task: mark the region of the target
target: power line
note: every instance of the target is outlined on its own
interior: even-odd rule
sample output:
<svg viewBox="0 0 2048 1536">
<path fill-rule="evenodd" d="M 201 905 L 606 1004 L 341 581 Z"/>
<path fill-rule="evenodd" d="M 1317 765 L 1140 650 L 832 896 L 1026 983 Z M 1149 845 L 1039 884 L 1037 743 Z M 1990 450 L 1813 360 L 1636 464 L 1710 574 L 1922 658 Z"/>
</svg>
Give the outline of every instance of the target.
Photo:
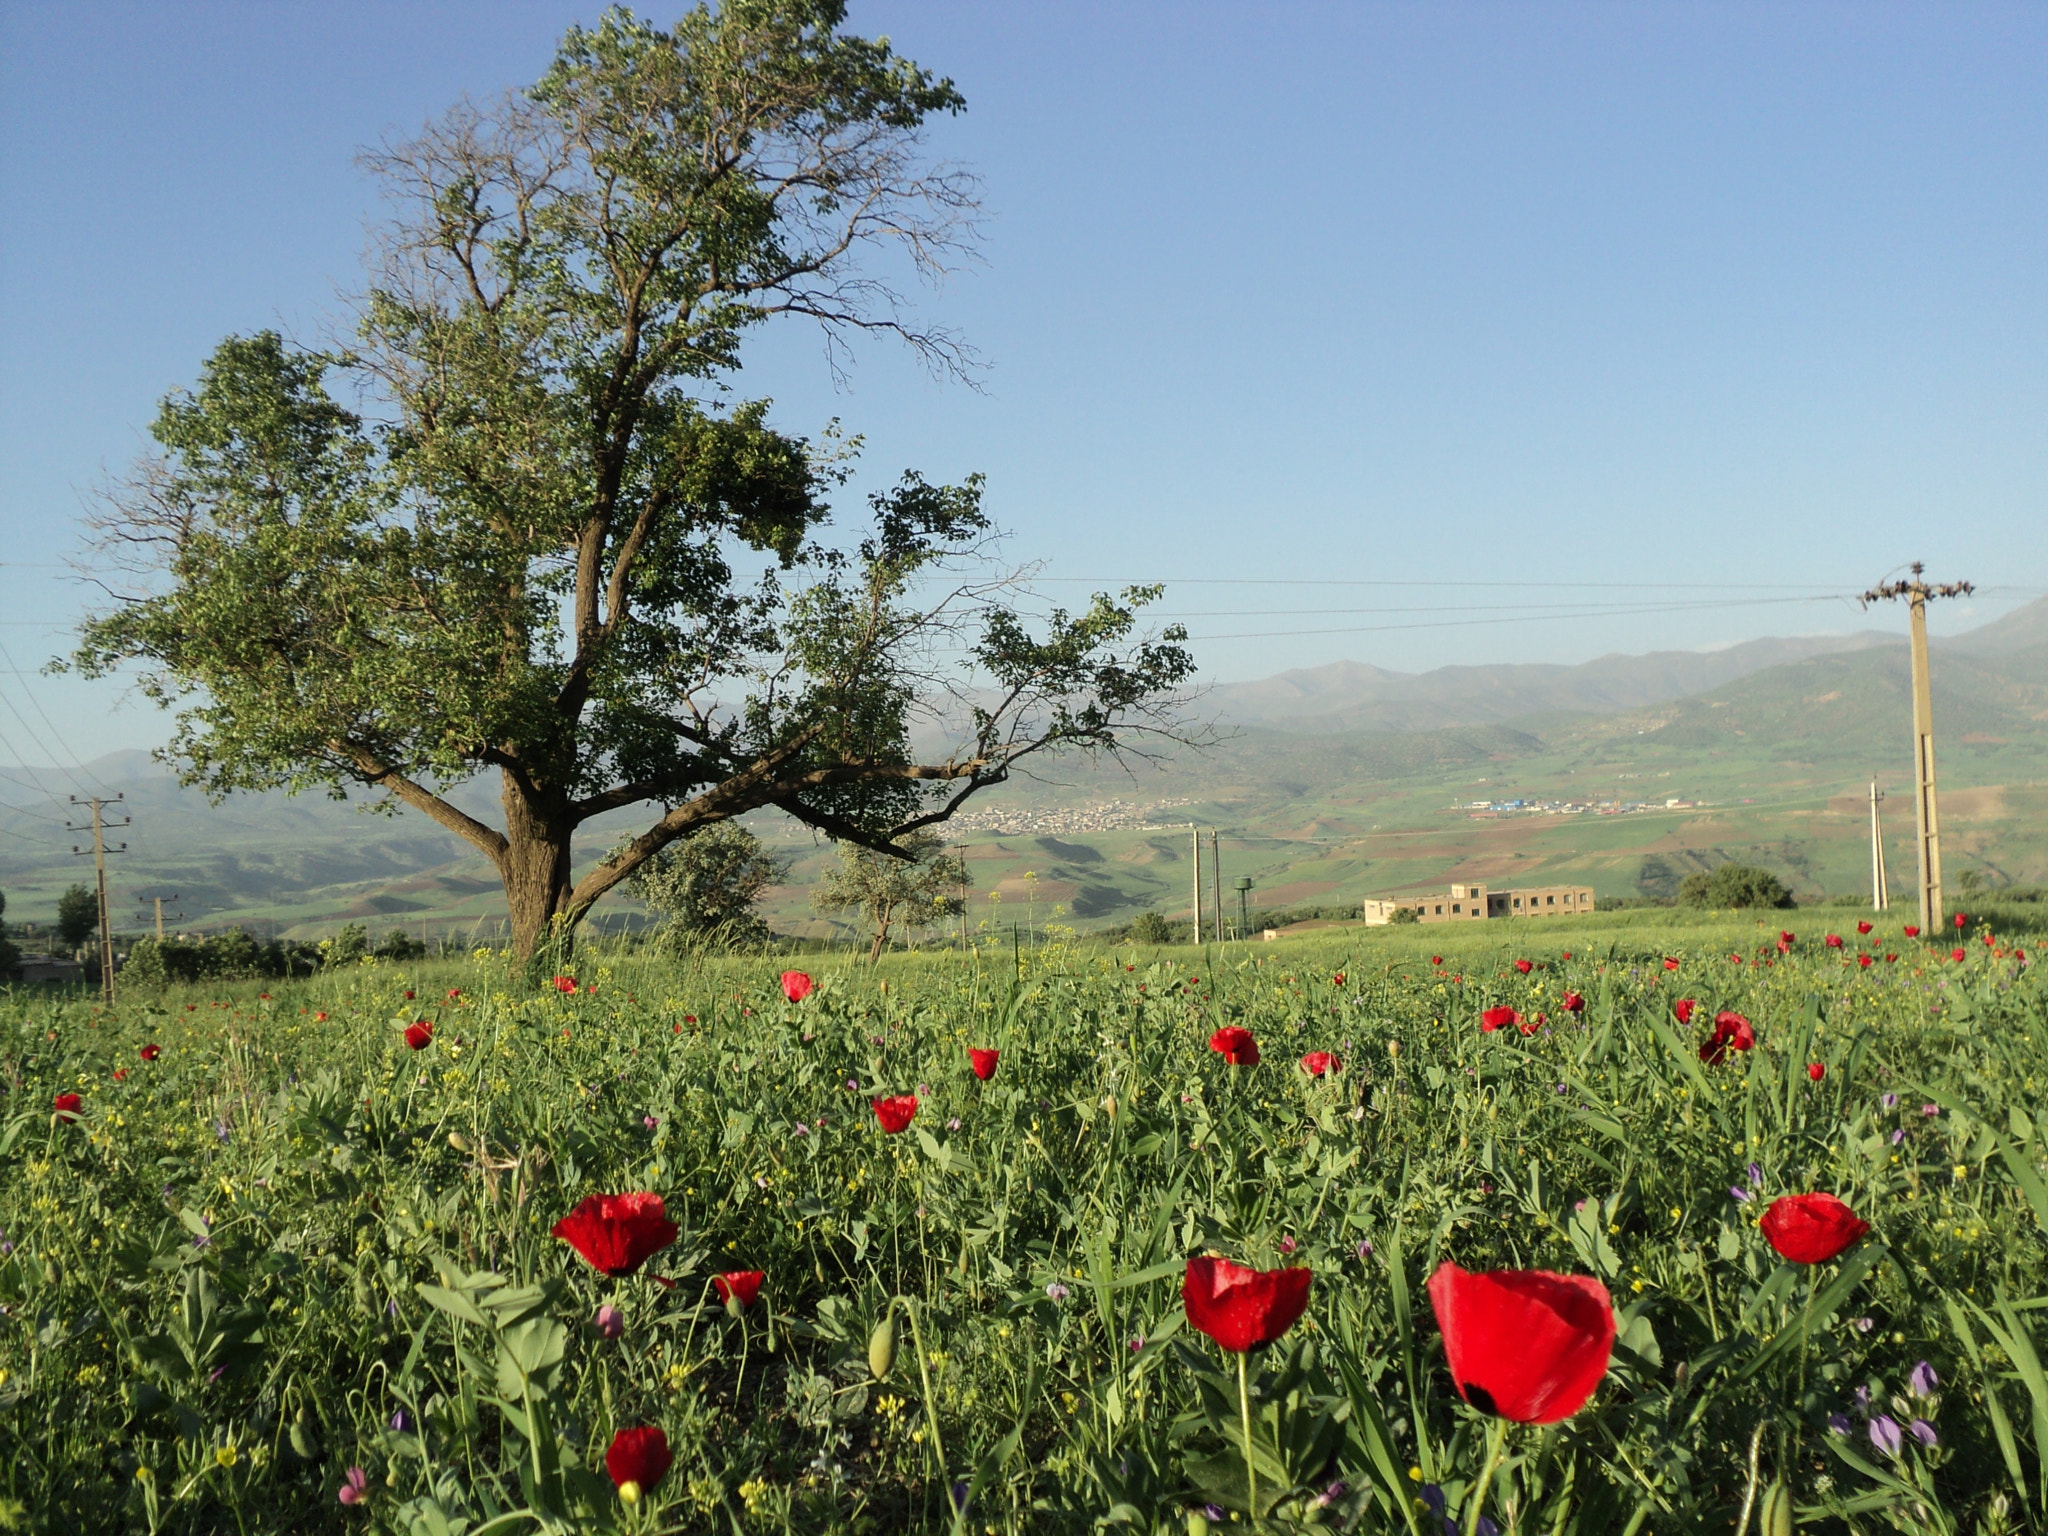
<svg viewBox="0 0 2048 1536">
<path fill-rule="evenodd" d="M 113 790 L 90 769 L 69 746 L 41 705 L 32 689 L 24 688 L 23 691 L 29 702 L 64 752 L 74 765 L 103 790 L 111 794 Z M 9 668 L 13 667 L 13 659 L 4 644 L 0 642 L 0 660 L 4 660 Z"/>
</svg>

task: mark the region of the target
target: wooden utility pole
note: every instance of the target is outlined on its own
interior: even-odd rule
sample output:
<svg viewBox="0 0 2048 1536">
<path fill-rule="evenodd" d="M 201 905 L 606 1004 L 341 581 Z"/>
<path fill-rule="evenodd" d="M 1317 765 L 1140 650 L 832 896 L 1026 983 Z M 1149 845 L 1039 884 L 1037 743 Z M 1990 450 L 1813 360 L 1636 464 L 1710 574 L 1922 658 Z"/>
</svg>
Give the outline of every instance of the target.
<svg viewBox="0 0 2048 1536">
<path fill-rule="evenodd" d="M 1211 865 L 1215 941 L 1219 944 L 1224 943 L 1224 923 L 1220 876 L 1220 830 L 1212 830 L 1211 837 L 1212 858 Z"/>
<path fill-rule="evenodd" d="M 105 841 L 105 830 L 130 825 L 133 818 L 110 824 L 104 820 L 103 807 L 122 801 L 122 796 L 116 793 L 110 801 L 95 797 L 82 801 L 76 796 L 70 797 L 72 804 L 90 804 L 93 844 L 90 851 L 95 860 L 97 883 L 97 913 L 103 1002 L 111 1006 L 115 1000 L 114 957 L 106 879 L 106 855 L 110 852 L 126 852 L 126 843 L 109 848 Z M 74 845 L 73 855 L 81 855 L 88 851 Z M 83 832 L 83 826 L 68 829 Z"/>
<path fill-rule="evenodd" d="M 1873 891 L 1873 909 L 1880 911 L 1888 910 L 1888 878 L 1884 861 L 1880 822 L 1879 803 L 1883 797 L 1874 778 L 1870 783 L 1870 821 Z"/>
<path fill-rule="evenodd" d="M 1193 857 L 1192 941 L 1198 948 L 1203 942 L 1202 870 L 1201 834 L 1197 825 L 1190 823 Z"/>
<path fill-rule="evenodd" d="M 1923 934 L 1934 935 L 1946 921 L 1942 892 L 1931 701 L 1926 628 L 1926 602 L 1931 598 L 1967 595 L 1974 591 L 1973 583 L 1964 581 L 1935 585 L 1922 581 L 1923 565 L 1917 561 L 1911 565 L 1912 580 L 1882 584 L 1865 593 L 1860 600 L 1865 606 L 1876 600 L 1906 599 L 1910 612 L 1916 787 L 1916 814 L 1919 886 L 1919 922 Z"/>
</svg>

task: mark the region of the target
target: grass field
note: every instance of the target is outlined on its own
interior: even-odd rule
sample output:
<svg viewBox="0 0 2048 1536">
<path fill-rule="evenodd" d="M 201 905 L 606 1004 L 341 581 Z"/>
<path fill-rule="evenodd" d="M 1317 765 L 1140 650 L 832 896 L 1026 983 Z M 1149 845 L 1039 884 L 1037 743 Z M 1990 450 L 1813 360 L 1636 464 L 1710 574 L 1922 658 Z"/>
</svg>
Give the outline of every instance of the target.
<svg viewBox="0 0 2048 1536">
<path fill-rule="evenodd" d="M 1240 1528 L 1611 1533 L 1758 1530 L 2048 1531 L 2048 1225 L 2048 1002 L 2021 907 L 1923 943 L 1850 910 L 1783 913 L 1794 943 L 1753 917 L 1642 912 L 1460 934 L 1411 927 L 1181 952 L 1054 946 L 815 967 L 816 991 L 791 1003 L 767 963 L 579 956 L 577 992 L 517 980 L 501 956 L 126 1000 L 116 1011 L 23 993 L 0 1002 L 6 1097 L 0 1153 L 0 1527 L 40 1531 L 1172 1532 Z M 1511 1425 L 1460 1400 L 1424 1285 L 1441 1261 L 1596 1276 L 1619 1314 L 1611 1368 L 1584 1408 L 1551 1428 Z M 1206 1253 L 1313 1273 L 1306 1313 L 1246 1369 L 1184 1320 L 1185 1261 Z M 607 1278 L 550 1230 L 590 1194 L 659 1193 L 679 1234 L 633 1274 Z M 1781 1261 L 1757 1223 L 1776 1197 L 1830 1191 L 1874 1228 L 1831 1263 Z M 674 1462 L 625 1501 L 604 1463 L 617 1433 L 658 1426 Z M 1721 1009 L 1752 1021 L 1756 1047 L 1707 1065 L 1698 1050 Z M 1233 1067 L 1209 1043 L 1224 1026 L 1251 1030 L 1263 1059 Z M 758 1301 L 720 1305 L 712 1275 L 761 1271 Z M 917 1096 L 909 1129 L 885 1134 L 870 1099 Z M 1514 1007 L 1531 1030 L 1481 1028 L 1494 1006 Z M 970 1071 L 970 1046 L 1002 1051 L 987 1082 Z M 1321 1079 L 1296 1064 L 1311 1049 L 1339 1058 Z"/>
</svg>

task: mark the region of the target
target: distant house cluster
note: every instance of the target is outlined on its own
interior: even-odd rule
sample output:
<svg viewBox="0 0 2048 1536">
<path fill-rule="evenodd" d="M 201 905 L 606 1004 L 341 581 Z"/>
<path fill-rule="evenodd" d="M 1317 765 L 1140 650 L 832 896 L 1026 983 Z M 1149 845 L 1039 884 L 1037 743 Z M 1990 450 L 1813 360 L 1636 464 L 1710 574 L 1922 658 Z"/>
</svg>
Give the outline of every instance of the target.
<svg viewBox="0 0 2048 1536">
<path fill-rule="evenodd" d="M 1533 800 L 1524 799 L 1478 800 L 1463 803 L 1457 807 L 1473 820 L 1490 820 L 1525 815 L 1618 815 L 1649 811 L 1693 809 L 1697 802 L 1680 797 L 1669 797 L 1662 801 L 1559 799 Z"/>
<path fill-rule="evenodd" d="M 1525 889 L 1493 891 L 1483 884 L 1452 884 L 1448 893 L 1365 900 L 1362 914 L 1367 925 L 1380 925 L 1394 921 L 1394 914 L 1401 909 L 1413 910 L 1424 923 L 1565 915 L 1592 912 L 1595 908 L 1594 892 L 1588 887 L 1559 885 Z"/>
</svg>

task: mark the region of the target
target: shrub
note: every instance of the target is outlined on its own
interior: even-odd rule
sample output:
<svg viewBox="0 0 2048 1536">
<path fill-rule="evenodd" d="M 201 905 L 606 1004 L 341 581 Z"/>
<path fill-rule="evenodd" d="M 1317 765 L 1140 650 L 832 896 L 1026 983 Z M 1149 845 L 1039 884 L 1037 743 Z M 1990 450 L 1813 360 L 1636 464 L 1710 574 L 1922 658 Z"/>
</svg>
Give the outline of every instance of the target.
<svg viewBox="0 0 2048 1536">
<path fill-rule="evenodd" d="M 1700 908 L 1790 908 L 1795 904 L 1792 892 L 1775 876 L 1765 869 L 1731 863 L 1723 865 L 1711 872 L 1696 872 L 1685 877 L 1680 884 L 1678 896 L 1681 905 Z"/>
</svg>

